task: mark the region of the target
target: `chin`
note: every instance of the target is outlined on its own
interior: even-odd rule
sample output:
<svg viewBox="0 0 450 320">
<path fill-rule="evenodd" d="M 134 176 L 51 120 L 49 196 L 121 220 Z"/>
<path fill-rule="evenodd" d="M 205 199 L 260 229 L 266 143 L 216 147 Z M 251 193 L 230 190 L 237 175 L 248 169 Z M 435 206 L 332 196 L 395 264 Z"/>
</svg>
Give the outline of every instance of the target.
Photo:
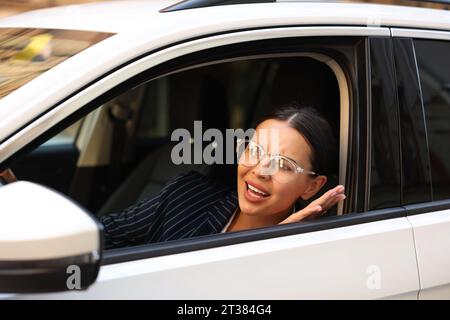
<svg viewBox="0 0 450 320">
<path fill-rule="evenodd" d="M 242 212 L 248 215 L 253 216 L 257 216 L 262 215 L 262 213 L 264 209 L 257 205 L 250 203 L 244 199 L 241 199 L 241 197 L 239 197 L 239 207 L 241 211 Z"/>
</svg>

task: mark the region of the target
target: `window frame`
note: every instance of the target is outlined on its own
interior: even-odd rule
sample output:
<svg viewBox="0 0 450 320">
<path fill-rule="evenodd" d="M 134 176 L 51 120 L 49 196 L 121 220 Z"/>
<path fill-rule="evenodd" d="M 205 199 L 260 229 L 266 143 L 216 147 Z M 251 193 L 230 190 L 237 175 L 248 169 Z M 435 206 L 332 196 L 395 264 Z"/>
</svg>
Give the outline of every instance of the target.
<svg viewBox="0 0 450 320">
<path fill-rule="evenodd" d="M 432 202 L 431 175 L 428 145 L 426 134 L 426 128 L 421 89 L 418 74 L 417 65 L 414 52 L 413 41 L 411 38 L 393 38 L 393 49 L 396 72 L 397 89 L 400 115 L 400 130 L 402 174 L 401 180 L 402 188 L 402 205 L 406 205 L 423 202 Z"/>
<path fill-rule="evenodd" d="M 370 127 L 370 136 L 373 138 L 369 140 L 368 151 L 370 153 L 368 157 L 368 166 L 369 176 L 368 187 L 369 191 L 366 195 L 367 210 L 383 209 L 393 207 L 398 207 L 402 205 L 401 155 L 399 101 L 398 98 L 392 38 L 372 37 L 369 45 L 370 73 L 369 96 L 370 102 L 368 103 L 369 109 L 367 122 Z M 375 147 L 381 148 L 384 157 L 382 165 L 379 161 L 374 163 Z M 375 171 L 381 172 L 384 177 L 384 184 L 373 185 Z M 385 142 L 382 139 L 381 132 L 374 134 L 374 128 L 379 128 L 380 132 L 383 128 L 390 133 Z M 383 193 L 389 194 L 390 202 L 388 206 L 382 204 L 377 206 L 378 203 L 382 203 Z M 380 91 L 376 91 L 376 84 L 380 87 Z M 390 145 L 391 148 L 383 149 L 386 145 Z M 382 172 L 386 170 L 391 170 L 394 172 Z"/>
<path fill-rule="evenodd" d="M 221 246 L 245 242 L 329 229 L 382 220 L 401 217 L 405 216 L 404 208 L 390 208 L 368 212 L 347 214 L 343 216 L 325 218 L 317 222 L 290 224 L 233 233 L 207 236 L 191 239 L 119 249 L 105 251 L 103 265 L 151 257 Z M 364 200 L 368 186 L 368 165 L 367 160 L 368 156 L 367 141 L 370 141 L 370 133 L 365 125 L 368 118 L 367 113 L 367 84 L 358 89 L 353 85 L 359 81 L 366 79 L 368 70 L 366 51 L 363 58 L 359 60 L 358 71 L 347 75 L 349 83 L 351 101 L 355 102 L 352 107 L 361 112 L 357 113 L 352 112 L 349 121 L 350 130 L 349 141 L 349 153 L 347 166 L 354 169 L 348 171 L 350 188 L 349 193 L 353 195 L 356 212 L 364 212 L 367 205 Z M 171 68 L 178 71 L 182 68 L 179 63 L 174 66 L 169 65 L 162 68 L 160 63 L 137 76 L 126 79 L 104 93 L 97 96 L 92 100 L 75 111 L 42 134 L 20 151 L 34 147 L 51 135 L 66 126 L 68 122 L 78 119 L 85 115 L 106 101 L 117 96 L 117 92 L 122 92 L 142 82 L 139 76 L 143 75 L 149 79 L 148 72 L 149 70 L 156 75 L 170 72 Z M 330 35 L 342 39 L 348 36 L 357 36 L 365 39 L 364 46 L 367 50 L 367 42 L 368 36 L 373 36 L 364 28 L 351 28 L 355 34 L 340 34 L 335 29 L 327 27 L 328 33 L 315 36 L 328 40 Z M 13 160 L 21 152 L 17 152 L 1 164 L 6 164 Z M 295 38 L 310 38 L 314 35 L 297 36 Z M 379 31 L 375 35 L 389 36 Z M 360 133 L 363 133 L 363 139 L 360 140 Z M 223 48 L 225 45 L 214 47 L 215 48 Z M 347 63 L 354 63 L 354 61 L 347 61 Z M 283 38 L 294 38 L 285 36 Z M 189 61 L 190 65 L 194 61 Z M 362 177 L 359 173 L 363 173 Z"/>
</svg>

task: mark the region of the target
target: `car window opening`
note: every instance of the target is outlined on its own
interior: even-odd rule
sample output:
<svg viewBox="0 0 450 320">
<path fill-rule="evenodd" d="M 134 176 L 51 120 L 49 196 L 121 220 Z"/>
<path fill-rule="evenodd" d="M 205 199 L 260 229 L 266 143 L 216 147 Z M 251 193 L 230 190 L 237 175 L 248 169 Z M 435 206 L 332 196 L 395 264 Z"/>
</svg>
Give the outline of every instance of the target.
<svg viewBox="0 0 450 320">
<path fill-rule="evenodd" d="M 203 131 L 213 128 L 225 133 L 226 129 L 251 128 L 256 125 L 256 121 L 275 107 L 292 103 L 297 103 L 303 106 L 313 106 L 329 123 L 338 145 L 339 152 L 327 183 L 313 199 L 317 198 L 330 188 L 344 182 L 348 133 L 342 129 L 342 122 L 347 123 L 349 110 L 348 89 L 343 71 L 337 63 L 325 56 L 318 54 L 300 54 L 302 55 L 246 60 L 237 60 L 203 66 L 160 77 L 134 88 L 102 105 L 83 119 L 82 125 L 77 124 L 77 135 L 65 135 L 73 138 L 70 143 L 46 144 L 46 151 L 40 148 L 31 153 L 30 158 L 42 161 L 54 151 L 67 158 L 66 167 L 59 170 L 60 176 L 41 178 L 32 174 L 27 158 L 20 161 L 12 168 L 19 179 L 27 179 L 48 185 L 67 194 L 92 212 L 96 212 L 99 218 L 114 212 L 119 212 L 134 204 L 154 196 L 172 179 L 182 173 L 194 171 L 222 185 L 236 186 L 237 164 L 208 164 L 202 163 L 174 164 L 170 155 L 177 142 L 170 141 L 171 134 L 175 129 L 184 128 L 194 137 L 195 121 L 201 121 Z M 342 207 L 335 206 L 326 212 L 325 217 L 342 213 Z M 311 200 L 297 202 L 296 207 L 305 207 Z M 200 147 L 205 148 L 212 141 L 202 141 Z"/>
</svg>

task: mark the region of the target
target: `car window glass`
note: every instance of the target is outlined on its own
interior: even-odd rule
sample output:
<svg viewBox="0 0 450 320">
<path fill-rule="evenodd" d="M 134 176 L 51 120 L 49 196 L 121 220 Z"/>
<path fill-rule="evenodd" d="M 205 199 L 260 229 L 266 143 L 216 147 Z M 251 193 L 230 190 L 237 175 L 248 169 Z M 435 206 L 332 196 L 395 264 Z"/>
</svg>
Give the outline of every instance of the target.
<svg viewBox="0 0 450 320">
<path fill-rule="evenodd" d="M 414 43 L 419 72 L 425 114 L 431 167 L 433 194 L 433 200 L 450 199 L 450 143 L 450 98 L 450 42 L 431 40 L 419 40 L 415 39 Z"/>
<path fill-rule="evenodd" d="M 42 146 L 61 145 L 73 144 L 76 142 L 76 138 L 78 134 L 81 127 L 82 120 L 80 120 L 75 123 L 45 142 Z"/>
</svg>

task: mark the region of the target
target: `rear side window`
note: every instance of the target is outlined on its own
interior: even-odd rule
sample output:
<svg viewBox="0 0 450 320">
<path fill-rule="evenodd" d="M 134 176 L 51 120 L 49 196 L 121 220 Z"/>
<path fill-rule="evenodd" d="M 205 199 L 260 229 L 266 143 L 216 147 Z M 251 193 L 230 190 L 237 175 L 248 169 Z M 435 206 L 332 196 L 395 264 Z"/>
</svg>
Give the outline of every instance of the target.
<svg viewBox="0 0 450 320">
<path fill-rule="evenodd" d="M 450 59 L 450 42 L 446 41 L 430 40 L 415 40 L 414 43 L 419 72 L 426 123 L 431 169 L 433 193 L 433 200 L 450 199 Z"/>
</svg>

